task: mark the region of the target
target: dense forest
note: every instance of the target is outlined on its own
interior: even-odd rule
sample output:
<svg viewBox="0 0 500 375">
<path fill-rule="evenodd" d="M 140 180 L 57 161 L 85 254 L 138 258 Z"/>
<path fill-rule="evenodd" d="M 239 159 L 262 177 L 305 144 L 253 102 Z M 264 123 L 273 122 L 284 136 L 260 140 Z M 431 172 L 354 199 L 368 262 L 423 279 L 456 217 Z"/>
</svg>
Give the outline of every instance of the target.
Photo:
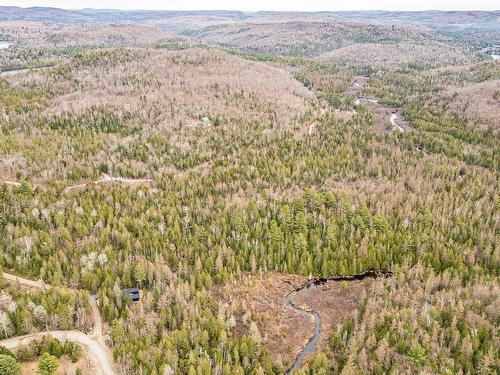
<svg viewBox="0 0 500 375">
<path fill-rule="evenodd" d="M 375 280 L 364 293 L 358 310 L 330 333 L 329 344 L 294 374 L 492 374 L 500 372 L 499 304 L 500 236 L 500 138 L 498 116 L 474 117 L 449 104 L 465 95 L 448 92 L 486 83 L 494 86 L 500 78 L 500 65 L 468 50 L 448 68 L 402 62 L 380 71 L 364 62 L 262 54 L 195 44 L 187 45 L 176 40 L 133 47 L 68 47 L 62 55 L 44 46 L 37 62 L 50 60 L 51 66 L 0 78 L 0 225 L 0 266 L 5 271 L 55 286 L 48 290 L 32 290 L 2 281 L 0 295 L 0 339 L 48 330 L 92 330 L 88 298 L 95 294 L 118 373 L 136 374 L 243 375 L 282 374 L 290 364 L 272 357 L 259 331 L 258 319 L 250 313 L 246 332 L 236 331 L 232 307 L 219 302 L 210 293 L 212 287 L 239 279 L 242 274 L 264 275 L 270 271 L 316 277 L 358 274 L 367 270 L 392 270 L 393 276 Z M 392 131 L 388 116 L 378 107 L 354 104 L 356 98 L 347 93 L 357 76 L 370 76 L 360 95 L 376 98 L 381 105 L 399 109 L 409 125 L 405 132 Z M 38 350 L 38 355 L 77 357 L 78 347 Z M 486 92 L 484 111 L 500 112 L 498 89 Z M 133 302 L 123 289 L 140 288 L 141 302 Z M 410 33 L 397 42 L 430 37 Z M 25 47 L 4 58 L 19 61 Z"/>
</svg>

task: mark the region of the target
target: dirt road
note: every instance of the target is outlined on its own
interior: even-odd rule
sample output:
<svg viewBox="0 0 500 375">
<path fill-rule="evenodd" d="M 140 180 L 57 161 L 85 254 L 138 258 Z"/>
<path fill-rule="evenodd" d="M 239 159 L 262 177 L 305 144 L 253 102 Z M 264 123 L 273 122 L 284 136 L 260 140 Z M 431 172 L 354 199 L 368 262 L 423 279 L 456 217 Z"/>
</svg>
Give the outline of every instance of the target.
<svg viewBox="0 0 500 375">
<path fill-rule="evenodd" d="M 4 77 L 13 75 L 20 74 L 32 71 L 44 69 L 51 67 L 53 65 L 41 65 L 43 66 L 38 66 L 27 68 L 16 68 L 4 70 L 0 71 L 0 77 Z"/>
<path fill-rule="evenodd" d="M 106 183 L 119 183 L 127 185 L 134 185 L 141 184 L 150 183 L 154 180 L 148 178 L 146 179 L 132 179 L 120 177 L 115 177 L 105 174 L 103 174 L 101 178 L 90 182 L 72 185 L 66 187 L 63 191 L 67 192 L 81 188 L 83 188 L 90 185 L 94 185 Z M 0 180 L 0 185 L 3 184 L 13 186 L 21 186 L 21 182 L 10 180 Z"/>
<path fill-rule="evenodd" d="M 0 345 L 12 349 L 19 346 L 26 345 L 30 342 L 48 335 L 62 341 L 67 340 L 73 341 L 81 345 L 87 349 L 89 356 L 94 363 L 94 367 L 99 375 L 111 375 L 115 374 L 113 359 L 111 352 L 106 345 L 102 327 L 103 327 L 102 321 L 95 296 L 91 296 L 89 301 L 94 325 L 92 334 L 88 335 L 76 330 L 66 331 L 54 331 L 42 332 L 24 336 L 14 337 L 0 341 Z M 51 285 L 45 283 L 41 280 L 36 281 L 23 278 L 4 272 L 3 277 L 8 281 L 26 286 L 45 290 L 51 288 Z M 69 291 L 75 292 L 76 290 L 68 288 Z"/>
<path fill-rule="evenodd" d="M 21 183 L 16 181 L 8 180 L 4 180 L 0 182 L 3 184 L 13 186 L 21 186 Z"/>
<path fill-rule="evenodd" d="M 96 371 L 94 375 L 112 375 L 116 374 L 113 364 L 108 356 L 106 348 L 103 348 L 101 344 L 89 336 L 79 331 L 49 331 L 47 332 L 42 332 L 29 335 L 14 337 L 0 341 L 0 345 L 10 349 L 14 349 L 17 347 L 27 345 L 34 340 L 38 340 L 45 336 L 49 336 L 57 339 L 61 341 L 69 340 L 78 344 L 85 348 L 89 357 L 93 363 L 93 366 Z"/>
<path fill-rule="evenodd" d="M 120 183 L 132 185 L 137 184 L 150 183 L 154 180 L 150 179 L 131 179 L 120 177 L 115 177 L 105 174 L 103 174 L 101 178 L 97 180 L 93 181 L 89 183 L 85 183 L 69 186 L 65 188 L 65 192 L 80 188 L 86 187 L 88 185 L 93 185 L 105 183 Z"/>
<path fill-rule="evenodd" d="M 52 286 L 46 284 L 41 280 L 36 281 L 23 278 L 15 275 L 9 274 L 4 272 L 3 275 L 4 279 L 15 283 L 18 282 L 22 285 L 24 285 L 30 287 L 41 289 L 48 289 Z"/>
</svg>

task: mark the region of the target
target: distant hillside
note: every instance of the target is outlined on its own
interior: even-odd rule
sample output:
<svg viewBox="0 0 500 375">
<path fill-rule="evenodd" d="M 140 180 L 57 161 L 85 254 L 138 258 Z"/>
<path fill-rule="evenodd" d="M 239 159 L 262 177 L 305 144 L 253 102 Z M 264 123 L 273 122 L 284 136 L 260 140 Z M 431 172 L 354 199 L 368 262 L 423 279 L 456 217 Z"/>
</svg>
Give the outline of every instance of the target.
<svg viewBox="0 0 500 375">
<path fill-rule="evenodd" d="M 243 12 L 233 11 L 159 11 L 137 10 L 130 11 L 126 10 L 106 9 L 92 9 L 68 10 L 56 8 L 42 7 L 34 7 L 24 8 L 8 6 L 0 6 L 0 21 L 11 20 L 24 20 L 69 23 L 146 23 L 172 19 L 179 17 L 195 17 L 193 18 L 206 17 L 209 19 L 229 21 L 234 20 L 240 20 L 248 18 Z"/>
<path fill-rule="evenodd" d="M 321 12 L 249 12 L 216 10 L 212 11 L 162 11 L 140 10 L 103 10 L 93 9 L 67 10 L 55 8 L 36 7 L 26 8 L 0 6 L 0 21 L 11 20 L 23 20 L 65 23 L 132 23 L 151 26 L 171 31 L 183 32 L 187 30 L 202 29 L 210 26 L 243 22 L 250 23 L 269 23 L 299 21 L 331 22 L 352 21 L 390 26 L 394 25 L 405 26 L 411 25 L 424 27 L 437 32 L 476 43 L 480 47 L 487 47 L 500 40 L 500 11 L 445 11 L 405 12 L 377 11 Z"/>
<path fill-rule="evenodd" d="M 500 30 L 500 10 L 494 11 L 434 11 L 412 12 L 377 11 L 312 12 L 272 12 L 268 11 L 256 12 L 227 11 L 223 10 L 203 11 L 174 11 L 98 9 L 67 10 L 58 8 L 40 7 L 23 8 L 10 6 L 0 6 L 0 20 L 34 20 L 58 22 L 149 22 L 189 17 L 199 18 L 204 17 L 216 20 L 230 22 L 250 21 L 255 22 L 286 21 L 328 21 L 342 19 L 389 24 L 416 24 L 425 26 L 435 30 L 454 31 L 463 29 L 476 30 Z"/>
<path fill-rule="evenodd" d="M 212 43 L 258 53 L 312 57 L 320 54 L 355 43 L 393 43 L 407 41 L 418 41 L 422 42 L 437 38 L 425 32 L 412 28 L 394 28 L 386 26 L 341 21 L 333 22 L 321 22 L 289 21 L 291 22 L 243 23 L 213 26 L 202 29 L 195 29 L 185 33 L 187 35 L 207 43 Z"/>
<path fill-rule="evenodd" d="M 269 55 L 308 57 L 317 58 L 324 61 L 341 61 L 375 70 L 404 68 L 415 69 L 433 68 L 446 65 L 470 63 L 477 58 L 472 51 L 449 38 L 422 27 L 405 27 L 401 25 L 388 25 L 337 20 L 328 22 L 300 21 L 256 23 L 245 22 L 223 25 L 216 25 L 188 31 L 183 34 L 204 43 L 219 45 L 225 47 L 234 48 L 248 52 Z"/>
<path fill-rule="evenodd" d="M 152 43 L 174 38 L 175 34 L 135 24 L 84 24 L 80 25 L 74 24 L 59 24 L 53 23 L 49 24 L 38 21 L 0 21 L 0 40 L 4 40 L 13 41 L 13 47 L 22 46 L 56 48 L 73 45 L 104 45 L 109 46 L 134 45 L 146 43 Z"/>
<path fill-rule="evenodd" d="M 12 6 L 0 6 L 0 20 L 39 20 L 59 22 L 76 22 L 79 20 L 83 21 L 81 12 L 73 11 L 56 8 L 42 7 L 23 8 Z"/>
<path fill-rule="evenodd" d="M 336 13 L 337 16 L 346 19 L 375 23 L 392 24 L 411 24 L 424 26 L 436 31 L 442 33 L 462 39 L 463 38 L 469 39 L 478 42 L 483 42 L 489 44 L 500 41 L 500 11 L 441 11 L 407 12 L 373 11 L 359 12 L 342 12 Z"/>
</svg>

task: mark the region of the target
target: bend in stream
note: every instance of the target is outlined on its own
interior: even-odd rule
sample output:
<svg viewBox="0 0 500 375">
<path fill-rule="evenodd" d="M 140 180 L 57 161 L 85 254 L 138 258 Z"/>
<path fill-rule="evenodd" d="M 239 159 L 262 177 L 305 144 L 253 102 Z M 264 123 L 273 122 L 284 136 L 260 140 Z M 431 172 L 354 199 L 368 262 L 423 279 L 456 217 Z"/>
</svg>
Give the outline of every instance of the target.
<svg viewBox="0 0 500 375">
<path fill-rule="evenodd" d="M 392 113 L 390 118 L 390 122 L 393 126 L 393 128 L 397 128 L 400 132 L 400 133 L 404 133 L 404 129 L 396 123 L 397 118 L 398 120 L 398 115 L 396 113 Z"/>
<path fill-rule="evenodd" d="M 293 303 L 292 299 L 294 295 L 301 291 L 306 291 L 314 288 L 319 285 L 327 283 L 329 281 L 347 281 L 362 280 L 368 278 L 376 278 L 380 276 L 392 275 L 392 271 L 382 270 L 368 270 L 368 271 L 355 275 L 339 276 L 328 278 L 319 278 L 311 281 L 305 285 L 289 292 L 285 298 L 285 307 L 300 315 L 313 318 L 315 327 L 312 335 L 304 347 L 297 355 L 292 365 L 285 371 L 284 375 L 290 375 L 293 371 L 301 368 L 303 363 L 304 358 L 308 355 L 316 352 L 318 343 L 321 335 L 321 317 L 319 313 L 315 311 L 309 311 L 302 308 Z"/>
<path fill-rule="evenodd" d="M 316 347 L 320 339 L 321 327 L 321 318 L 318 312 L 312 311 L 307 311 L 296 305 L 291 301 L 294 295 L 301 291 L 315 288 L 319 283 L 316 281 L 312 281 L 304 286 L 288 293 L 285 299 L 285 305 L 286 307 L 303 316 L 312 317 L 314 321 L 314 332 L 302 350 L 297 355 L 291 367 L 286 370 L 285 375 L 291 374 L 293 370 L 301 368 L 304 359 L 306 355 L 316 352 Z"/>
</svg>

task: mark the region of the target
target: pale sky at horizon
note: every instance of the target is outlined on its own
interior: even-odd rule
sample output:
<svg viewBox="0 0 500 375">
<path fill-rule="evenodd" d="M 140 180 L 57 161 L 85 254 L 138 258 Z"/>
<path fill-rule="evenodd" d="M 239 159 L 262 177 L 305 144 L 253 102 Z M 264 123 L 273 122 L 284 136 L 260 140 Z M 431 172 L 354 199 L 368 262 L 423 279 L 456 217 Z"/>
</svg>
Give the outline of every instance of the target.
<svg viewBox="0 0 500 375">
<path fill-rule="evenodd" d="M 94 8 L 103 9 L 143 9 L 166 10 L 240 10 L 247 11 L 270 10 L 293 11 L 322 11 L 357 10 L 500 10 L 500 0 L 420 0 L 411 2 L 398 0 L 359 0 L 355 1 L 325 0 L 254 0 L 250 1 L 232 0 L 103 0 L 1 0 L 1 5 L 7 5 L 24 7 L 47 6 L 68 9 Z"/>
</svg>

